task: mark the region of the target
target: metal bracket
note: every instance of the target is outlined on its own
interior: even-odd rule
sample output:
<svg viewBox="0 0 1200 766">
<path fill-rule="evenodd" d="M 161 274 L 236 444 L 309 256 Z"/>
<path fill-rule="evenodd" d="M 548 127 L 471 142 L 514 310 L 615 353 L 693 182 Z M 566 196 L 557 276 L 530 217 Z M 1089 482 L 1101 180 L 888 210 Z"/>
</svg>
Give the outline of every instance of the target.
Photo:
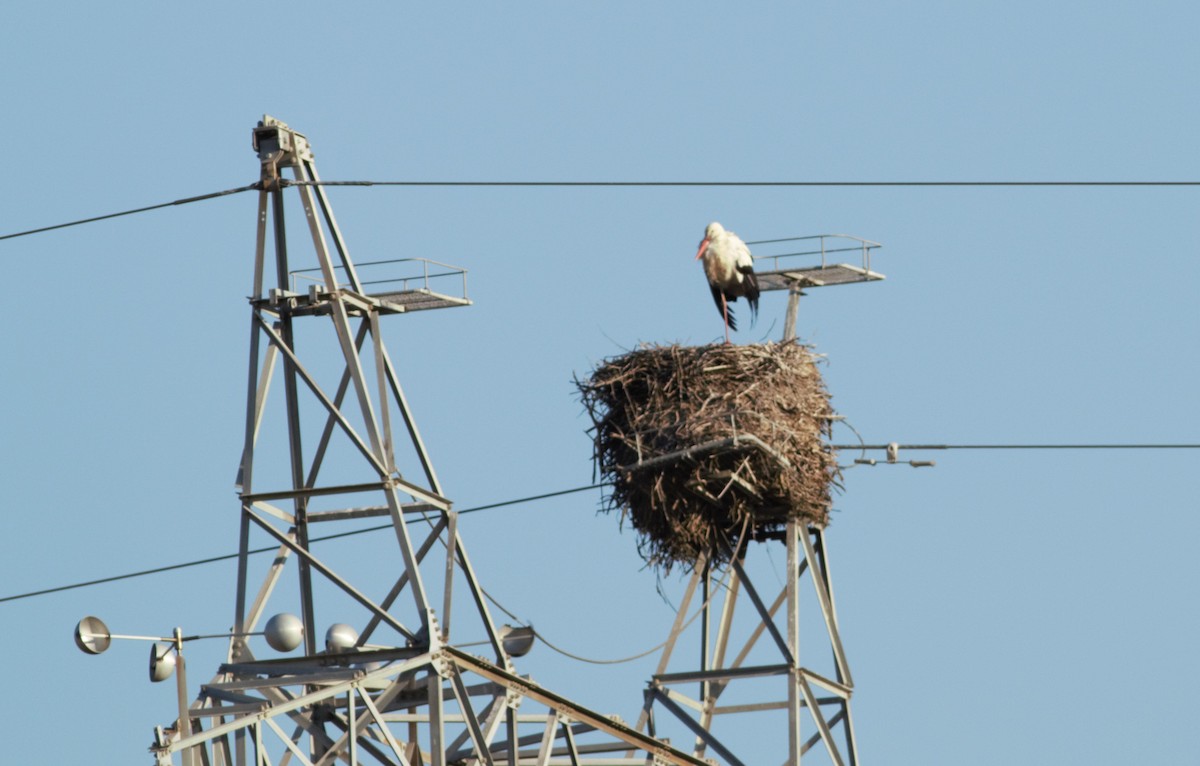
<svg viewBox="0 0 1200 766">
<path fill-rule="evenodd" d="M 896 442 L 887 443 L 884 448 L 886 452 L 886 464 L 906 464 L 912 467 L 935 467 L 937 462 L 930 460 L 913 460 L 903 461 L 899 459 L 899 453 L 900 445 Z M 854 460 L 854 464 L 874 466 L 880 463 L 876 459 L 859 458 Z"/>
</svg>

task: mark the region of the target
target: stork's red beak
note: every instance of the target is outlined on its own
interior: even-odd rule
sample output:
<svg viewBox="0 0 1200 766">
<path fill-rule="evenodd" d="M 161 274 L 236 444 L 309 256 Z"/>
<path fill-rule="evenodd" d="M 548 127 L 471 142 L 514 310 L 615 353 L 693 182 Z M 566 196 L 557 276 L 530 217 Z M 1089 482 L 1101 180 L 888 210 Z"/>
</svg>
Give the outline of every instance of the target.
<svg viewBox="0 0 1200 766">
<path fill-rule="evenodd" d="M 706 237 L 700 244 L 697 254 L 695 259 L 699 260 L 703 256 L 709 245 L 711 243 Z"/>
</svg>

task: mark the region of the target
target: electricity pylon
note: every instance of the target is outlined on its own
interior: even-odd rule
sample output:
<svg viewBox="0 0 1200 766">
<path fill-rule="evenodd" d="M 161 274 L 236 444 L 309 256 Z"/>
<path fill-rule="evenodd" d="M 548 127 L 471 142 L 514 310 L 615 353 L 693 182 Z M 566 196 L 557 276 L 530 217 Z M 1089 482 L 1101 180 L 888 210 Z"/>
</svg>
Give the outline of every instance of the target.
<svg viewBox="0 0 1200 766">
<path fill-rule="evenodd" d="M 353 263 L 304 136 L 266 116 L 252 134 L 261 169 L 251 310 L 245 441 L 239 472 L 240 540 L 234 621 L 227 659 L 172 726 L 158 730 L 151 750 L 161 766 L 179 756 L 184 766 L 362 763 L 445 766 L 452 764 L 704 764 L 700 758 L 684 753 L 610 716 L 600 715 L 517 674 L 511 660 L 521 649 L 496 626 L 458 530 L 457 520 L 427 453 L 381 333 L 384 318 L 419 310 L 467 305 L 464 271 L 425 261 Z M 388 578 L 383 588 L 357 586 L 311 545 L 313 529 L 356 528 L 369 518 L 390 519 L 396 551 L 383 558 L 371 547 L 371 579 Z M 298 268 L 289 245 L 284 196 L 289 188 L 298 193 L 315 261 L 313 268 Z M 477 657 L 454 645 L 451 616 L 456 636 L 483 637 L 488 656 Z M 279 548 L 265 566 L 252 557 L 254 539 L 264 536 Z M 296 626 L 263 619 L 281 606 L 300 613 Z M 409 272 L 366 279 L 365 269 L 410 268 Z M 257 636 L 264 634 L 272 648 L 293 654 L 270 657 Z M 339 619 L 318 643 L 318 631 L 332 613 Z M 454 594 L 468 594 L 469 608 L 455 612 Z M 347 559 L 349 568 L 361 568 L 361 555 Z M 404 430 L 396 439 L 392 425 L 401 422 Z M 438 280 L 463 287 L 444 290 Z"/>
</svg>

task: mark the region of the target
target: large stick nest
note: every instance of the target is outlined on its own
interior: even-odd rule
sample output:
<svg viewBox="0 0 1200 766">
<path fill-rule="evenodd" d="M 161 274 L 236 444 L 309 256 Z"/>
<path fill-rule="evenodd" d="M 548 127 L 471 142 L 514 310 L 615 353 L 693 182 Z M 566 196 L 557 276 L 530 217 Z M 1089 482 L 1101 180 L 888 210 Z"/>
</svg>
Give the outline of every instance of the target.
<svg viewBox="0 0 1200 766">
<path fill-rule="evenodd" d="M 821 438 L 829 433 L 832 410 L 811 350 L 801 344 L 789 343 L 753 345 L 661 346 L 640 349 L 603 362 L 587 380 L 575 382 L 594 424 L 595 463 L 601 478 L 612 486 L 602 510 L 622 513 L 639 533 L 639 551 L 648 564 L 667 572 L 677 564 L 691 570 L 702 555 L 720 565 L 744 539 L 778 532 L 792 517 L 823 527 L 828 521 L 832 490 L 839 478 L 835 457 Z"/>
</svg>

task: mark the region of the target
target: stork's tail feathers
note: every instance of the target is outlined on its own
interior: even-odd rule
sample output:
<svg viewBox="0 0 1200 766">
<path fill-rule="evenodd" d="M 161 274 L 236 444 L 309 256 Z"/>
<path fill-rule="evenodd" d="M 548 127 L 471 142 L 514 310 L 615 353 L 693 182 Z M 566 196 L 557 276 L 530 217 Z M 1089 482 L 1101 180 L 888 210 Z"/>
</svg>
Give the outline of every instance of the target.
<svg viewBox="0 0 1200 766">
<path fill-rule="evenodd" d="M 756 276 L 752 269 L 747 268 L 744 272 L 744 295 L 750 308 L 752 321 L 752 325 L 756 322 L 759 305 L 760 290 Z"/>
</svg>

